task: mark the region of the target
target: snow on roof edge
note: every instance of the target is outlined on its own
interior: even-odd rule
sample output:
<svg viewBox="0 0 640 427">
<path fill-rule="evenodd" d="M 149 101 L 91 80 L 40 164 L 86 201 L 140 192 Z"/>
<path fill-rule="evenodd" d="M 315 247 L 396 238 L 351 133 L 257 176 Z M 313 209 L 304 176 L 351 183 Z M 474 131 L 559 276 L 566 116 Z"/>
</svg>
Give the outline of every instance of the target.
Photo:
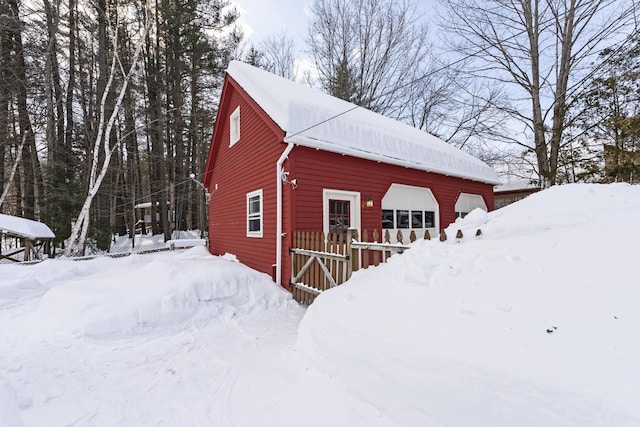
<svg viewBox="0 0 640 427">
<path fill-rule="evenodd" d="M 285 140 L 309 147 L 400 166 L 462 178 L 495 185 L 501 183 L 494 169 L 479 159 L 424 131 L 322 92 L 286 79 L 239 61 L 231 61 L 227 70 L 228 74 L 262 109 L 286 134 Z"/>
<path fill-rule="evenodd" d="M 338 146 L 329 142 L 317 140 L 300 135 L 296 135 L 291 137 L 285 137 L 285 142 L 290 142 L 296 145 L 319 149 L 331 152 L 383 163 L 444 175 L 495 185 L 502 183 L 497 177 L 493 178 L 487 177 L 481 179 L 477 176 L 468 176 L 451 170 L 432 168 L 425 168 L 422 164 L 369 152 L 355 149 L 350 147 Z"/>
<path fill-rule="evenodd" d="M 505 183 L 503 182 L 497 185 L 494 189 L 494 193 L 510 192 L 521 191 L 538 190 L 540 189 L 539 185 L 535 184 L 530 181 L 517 181 L 513 182 L 509 182 Z"/>
<path fill-rule="evenodd" d="M 36 221 L 24 218 L 4 214 L 0 214 L 0 230 L 9 234 L 17 235 L 17 236 L 33 240 L 38 239 L 44 239 L 55 238 L 55 235 L 52 231 L 46 224 Z"/>
</svg>

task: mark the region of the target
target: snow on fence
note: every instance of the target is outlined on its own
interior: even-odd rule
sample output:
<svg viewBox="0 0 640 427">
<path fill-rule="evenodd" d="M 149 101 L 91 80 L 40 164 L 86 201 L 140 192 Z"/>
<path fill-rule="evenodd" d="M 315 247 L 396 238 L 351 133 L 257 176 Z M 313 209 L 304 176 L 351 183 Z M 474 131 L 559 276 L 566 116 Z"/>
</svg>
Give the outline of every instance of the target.
<svg viewBox="0 0 640 427">
<path fill-rule="evenodd" d="M 320 293 L 332 287 L 340 285 L 349 279 L 354 271 L 378 265 L 395 253 L 402 253 L 411 246 L 404 245 L 401 231 L 396 236 L 397 243 L 392 244 L 390 234 L 387 229 L 384 236 L 384 241 L 380 242 L 380 235 L 378 230 L 374 230 L 370 238 L 368 230 L 364 230 L 361 240 L 356 229 L 349 229 L 346 234 L 335 233 L 325 236 L 325 233 L 298 231 L 294 232 L 290 251 L 291 257 L 291 274 L 290 285 L 294 299 L 302 303 L 311 304 Z M 410 242 L 415 242 L 416 234 L 412 231 L 410 235 Z M 431 239 L 428 230 L 422 238 Z"/>
<path fill-rule="evenodd" d="M 121 236 L 114 236 L 107 255 L 110 256 L 124 256 L 133 253 L 139 254 L 142 253 L 150 253 L 162 251 L 173 250 L 180 248 L 187 248 L 197 246 L 206 245 L 206 239 L 200 238 L 200 230 L 179 231 L 177 230 L 172 232 L 171 239 L 164 241 L 164 234 L 149 235 L 151 234 L 135 234 L 132 238 L 127 235 Z"/>
<path fill-rule="evenodd" d="M 69 259 L 78 260 L 89 260 L 101 257 L 110 257 L 115 258 L 128 256 L 132 254 L 146 254 L 164 251 L 170 251 L 189 248 L 196 246 L 207 246 L 207 240 L 199 238 L 199 230 L 191 231 L 173 231 L 173 238 L 164 242 L 164 235 L 136 235 L 133 239 L 126 236 L 113 236 L 109 251 L 101 251 L 89 244 L 86 249 L 86 255 L 73 256 Z M 50 256 L 46 251 L 43 256 L 40 246 L 28 244 L 31 242 L 16 238 L 9 239 L 3 234 L 0 243 L 0 263 L 11 261 L 22 261 L 22 255 L 26 250 L 40 255 L 32 257 L 27 261 L 26 256 L 23 264 L 40 262 Z"/>
</svg>

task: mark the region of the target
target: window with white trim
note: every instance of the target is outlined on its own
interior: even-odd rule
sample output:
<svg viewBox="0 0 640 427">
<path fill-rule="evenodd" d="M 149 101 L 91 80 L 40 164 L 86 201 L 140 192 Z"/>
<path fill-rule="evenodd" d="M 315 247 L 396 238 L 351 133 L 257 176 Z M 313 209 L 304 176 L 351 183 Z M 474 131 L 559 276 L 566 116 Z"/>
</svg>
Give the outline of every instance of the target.
<svg viewBox="0 0 640 427">
<path fill-rule="evenodd" d="M 389 230 L 393 234 L 399 230 L 414 230 L 418 233 L 423 233 L 425 229 L 438 229 L 437 218 L 439 211 L 439 206 L 433 194 L 429 188 L 423 187 L 418 187 L 395 183 L 393 183 L 382 198 L 382 230 Z"/>
<path fill-rule="evenodd" d="M 238 106 L 233 112 L 230 117 L 230 142 L 229 146 L 231 147 L 237 143 L 240 139 L 240 106 Z"/>
<path fill-rule="evenodd" d="M 388 229 L 392 230 L 397 229 L 409 229 L 418 230 L 426 228 L 435 228 L 435 211 L 406 210 L 402 209 L 382 209 L 382 229 Z"/>
<path fill-rule="evenodd" d="M 247 237 L 263 237 L 263 190 L 261 189 L 246 194 L 247 204 Z"/>
</svg>

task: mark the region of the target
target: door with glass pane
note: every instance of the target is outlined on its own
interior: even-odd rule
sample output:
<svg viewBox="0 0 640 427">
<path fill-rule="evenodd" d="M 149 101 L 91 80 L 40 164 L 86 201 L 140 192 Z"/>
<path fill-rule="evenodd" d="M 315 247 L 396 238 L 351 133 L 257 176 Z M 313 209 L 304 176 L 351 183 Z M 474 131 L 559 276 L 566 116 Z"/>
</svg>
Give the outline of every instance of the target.
<svg viewBox="0 0 640 427">
<path fill-rule="evenodd" d="M 345 200 L 329 199 L 329 210 L 328 214 L 329 232 L 331 234 L 335 233 L 344 235 L 345 237 L 348 229 L 351 225 L 350 216 L 351 218 L 351 208 L 349 200 Z"/>
<path fill-rule="evenodd" d="M 346 231 L 350 228 L 360 229 L 360 193 L 342 190 L 323 189 L 323 231 L 325 234 L 336 233 L 342 234 L 346 236 Z"/>
</svg>

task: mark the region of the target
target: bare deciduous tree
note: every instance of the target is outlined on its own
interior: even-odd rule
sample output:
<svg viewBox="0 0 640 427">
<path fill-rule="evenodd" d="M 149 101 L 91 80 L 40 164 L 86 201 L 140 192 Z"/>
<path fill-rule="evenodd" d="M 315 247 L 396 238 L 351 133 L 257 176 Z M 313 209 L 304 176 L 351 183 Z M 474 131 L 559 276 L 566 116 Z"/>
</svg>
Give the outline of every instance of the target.
<svg viewBox="0 0 640 427">
<path fill-rule="evenodd" d="M 477 145 L 493 133 L 496 127 L 504 127 L 505 115 L 492 106 L 504 96 L 498 87 L 468 77 L 464 72 L 464 63 L 444 64 L 433 56 L 423 64 L 417 64 L 414 76 L 406 76 L 413 88 L 406 102 L 405 120 L 413 126 L 431 133 L 460 148 Z"/>
<path fill-rule="evenodd" d="M 315 63 L 321 84 L 328 93 L 379 113 L 397 117 L 404 108 L 404 101 L 411 88 L 407 83 L 407 76 L 412 74 L 414 67 L 424 61 L 429 51 L 426 26 L 422 24 L 415 5 L 407 0 L 396 1 L 386 0 L 315 0 L 310 8 L 312 15 L 309 30 L 309 41 L 310 53 Z"/>
<path fill-rule="evenodd" d="M 295 43 L 285 30 L 283 32 L 269 36 L 260 44 L 260 50 L 262 57 L 263 68 L 272 73 L 291 80 L 297 80 L 298 71 L 295 63 L 296 57 Z"/>
<path fill-rule="evenodd" d="M 535 153 L 538 173 L 544 186 L 553 185 L 557 182 L 558 159 L 566 124 L 566 111 L 585 88 L 586 65 L 605 40 L 618 40 L 622 43 L 627 42 L 629 34 L 636 30 L 632 20 L 635 14 L 635 6 L 633 1 L 578 0 L 443 0 L 448 15 L 443 21 L 443 27 L 459 36 L 451 46 L 472 60 L 467 71 L 470 76 L 488 80 L 504 88 L 509 96 L 494 105 L 510 116 L 515 123 L 520 123 L 520 130 L 514 123 L 508 133 L 496 132 L 494 137 L 517 144 Z"/>
</svg>

